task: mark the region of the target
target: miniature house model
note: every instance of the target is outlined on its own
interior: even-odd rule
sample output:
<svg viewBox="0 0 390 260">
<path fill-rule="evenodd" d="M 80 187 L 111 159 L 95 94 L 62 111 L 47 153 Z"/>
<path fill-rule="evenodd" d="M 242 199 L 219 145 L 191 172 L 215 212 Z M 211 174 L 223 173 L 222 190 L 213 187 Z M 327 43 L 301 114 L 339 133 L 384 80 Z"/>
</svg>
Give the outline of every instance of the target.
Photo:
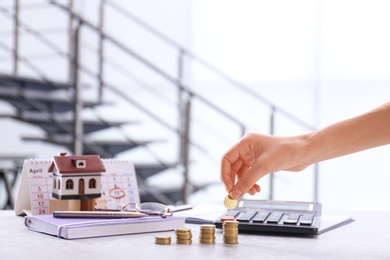
<svg viewBox="0 0 390 260">
<path fill-rule="evenodd" d="M 53 172 L 53 197 L 62 200 L 78 199 L 82 200 L 86 199 L 97 198 L 101 196 L 101 173 L 106 171 L 99 155 L 68 156 L 64 152 L 59 156 L 54 156 L 53 161 L 49 169 L 49 172 Z"/>
</svg>

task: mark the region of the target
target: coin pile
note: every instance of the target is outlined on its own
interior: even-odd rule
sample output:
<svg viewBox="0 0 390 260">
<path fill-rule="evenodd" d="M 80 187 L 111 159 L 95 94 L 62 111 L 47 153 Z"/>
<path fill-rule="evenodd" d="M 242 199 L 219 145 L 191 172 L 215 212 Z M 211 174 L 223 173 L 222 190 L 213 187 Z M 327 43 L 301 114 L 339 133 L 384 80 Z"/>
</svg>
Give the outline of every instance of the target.
<svg viewBox="0 0 390 260">
<path fill-rule="evenodd" d="M 226 244 L 238 244 L 238 226 L 239 222 L 237 221 L 224 221 L 223 226 L 223 242 Z"/>
<path fill-rule="evenodd" d="M 171 237 L 169 236 L 156 236 L 155 239 L 155 244 L 163 245 L 167 245 L 171 244 Z"/>
<path fill-rule="evenodd" d="M 175 229 L 176 239 L 176 244 L 184 244 L 189 245 L 187 244 L 192 244 L 192 234 L 191 229 L 187 228 L 177 228 Z"/>
<path fill-rule="evenodd" d="M 204 244 L 215 244 L 215 229 L 216 229 L 215 225 L 209 225 L 205 224 L 200 226 L 199 243 Z"/>
</svg>

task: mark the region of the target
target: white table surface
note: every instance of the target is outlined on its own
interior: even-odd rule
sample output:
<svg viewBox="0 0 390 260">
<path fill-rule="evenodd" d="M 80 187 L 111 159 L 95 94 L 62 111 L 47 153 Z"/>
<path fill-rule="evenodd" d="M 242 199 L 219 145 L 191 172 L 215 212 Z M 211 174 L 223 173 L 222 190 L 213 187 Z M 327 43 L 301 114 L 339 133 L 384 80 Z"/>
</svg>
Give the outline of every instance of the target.
<svg viewBox="0 0 390 260">
<path fill-rule="evenodd" d="M 0 259 L 75 259 L 79 260 L 90 259 L 108 259 L 112 260 L 125 259 L 208 259 L 338 259 L 390 259 L 390 212 L 348 212 L 356 221 L 318 236 L 308 238 L 268 235 L 239 234 L 239 245 L 227 245 L 222 243 L 222 231 L 217 228 L 216 237 L 216 244 L 211 245 L 198 244 L 199 225 L 190 224 L 186 225 L 193 230 L 193 245 L 176 245 L 174 231 L 99 238 L 72 240 L 67 240 L 31 231 L 24 226 L 24 217 L 15 216 L 14 211 L 0 211 Z M 172 245 L 157 245 L 153 243 L 155 235 L 170 235 L 172 239 Z"/>
</svg>

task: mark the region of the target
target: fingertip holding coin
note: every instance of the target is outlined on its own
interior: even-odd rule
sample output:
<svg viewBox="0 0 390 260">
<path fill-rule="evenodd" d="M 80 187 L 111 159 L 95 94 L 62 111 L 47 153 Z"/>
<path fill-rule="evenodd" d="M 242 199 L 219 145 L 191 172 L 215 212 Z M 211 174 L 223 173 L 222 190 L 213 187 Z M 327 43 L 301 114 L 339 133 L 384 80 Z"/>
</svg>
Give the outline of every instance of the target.
<svg viewBox="0 0 390 260">
<path fill-rule="evenodd" d="M 230 209 L 234 209 L 236 208 L 238 204 L 238 200 L 233 199 L 229 196 L 231 195 L 227 195 L 224 200 L 224 205 L 227 209 L 232 210 Z"/>
</svg>

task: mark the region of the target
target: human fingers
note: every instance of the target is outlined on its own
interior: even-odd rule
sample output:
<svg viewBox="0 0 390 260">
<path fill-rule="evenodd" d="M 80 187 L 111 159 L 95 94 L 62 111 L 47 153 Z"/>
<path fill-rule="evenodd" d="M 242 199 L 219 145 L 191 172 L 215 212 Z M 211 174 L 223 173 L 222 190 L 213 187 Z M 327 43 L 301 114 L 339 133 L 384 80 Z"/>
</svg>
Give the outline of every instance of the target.
<svg viewBox="0 0 390 260">
<path fill-rule="evenodd" d="M 224 184 L 227 191 L 230 192 L 237 180 L 239 180 L 242 176 L 246 175 L 252 166 L 256 159 L 256 155 L 257 153 L 254 148 L 253 141 L 254 134 L 246 134 L 241 140 L 228 150 L 222 158 L 221 163 L 221 180 Z"/>
<path fill-rule="evenodd" d="M 255 165 L 251 168 L 250 168 L 246 174 L 241 176 L 240 178 L 235 184 L 232 188 L 229 193 L 232 199 L 238 199 L 242 197 L 245 193 L 248 193 L 252 195 L 261 190 L 259 185 L 255 184 L 260 178 L 266 174 L 261 166 L 257 166 Z"/>
<path fill-rule="evenodd" d="M 221 178 L 222 180 L 225 184 L 226 191 L 229 192 L 237 181 L 243 176 L 247 174 L 247 173 L 251 168 L 251 166 L 246 163 L 243 159 L 239 158 L 236 161 L 230 165 L 230 172 L 223 173 Z M 257 189 L 255 185 L 254 187 L 253 194 L 257 193 L 258 187 Z"/>
<path fill-rule="evenodd" d="M 223 157 L 221 161 L 221 173 L 220 177 L 225 187 L 226 191 L 230 191 L 233 186 L 235 182 L 237 173 L 240 169 L 243 163 L 241 159 L 237 156 L 235 155 L 234 152 L 228 153 L 224 156 Z"/>
<path fill-rule="evenodd" d="M 259 185 L 257 184 L 253 185 L 252 188 L 247 192 L 251 195 L 255 195 L 255 194 L 260 192 L 261 189 Z"/>
</svg>

